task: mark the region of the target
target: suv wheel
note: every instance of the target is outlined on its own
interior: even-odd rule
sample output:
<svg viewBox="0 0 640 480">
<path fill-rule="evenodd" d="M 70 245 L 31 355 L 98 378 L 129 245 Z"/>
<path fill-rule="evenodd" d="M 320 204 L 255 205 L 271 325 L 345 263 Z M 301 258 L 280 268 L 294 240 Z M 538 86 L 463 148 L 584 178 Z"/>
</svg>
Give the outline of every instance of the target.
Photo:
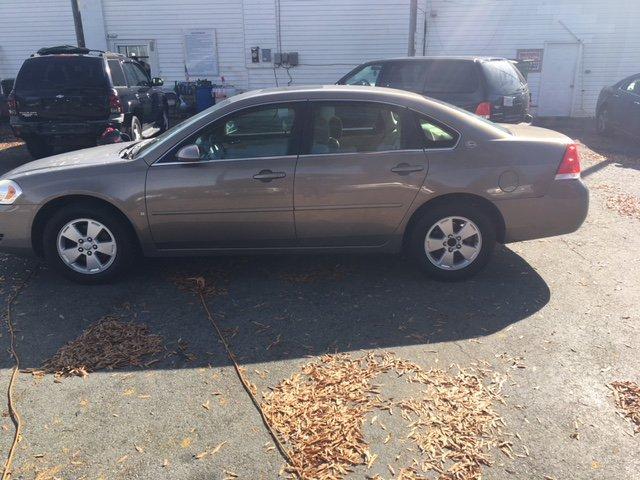
<svg viewBox="0 0 640 480">
<path fill-rule="evenodd" d="M 442 280 L 451 281 L 463 280 L 476 274 L 486 265 L 494 248 L 496 240 L 496 229 L 494 223 L 484 210 L 475 206 L 462 203 L 454 203 L 447 205 L 440 205 L 426 212 L 415 224 L 409 238 L 409 246 L 411 255 L 429 276 Z"/>
<path fill-rule="evenodd" d="M 138 117 L 132 115 L 130 125 L 130 137 L 132 141 L 139 141 L 143 139 L 142 130 L 142 126 Z"/>
<path fill-rule="evenodd" d="M 596 117 L 596 129 L 599 134 L 603 135 L 612 134 L 609 118 L 608 110 L 605 108 L 598 113 Z"/>
<path fill-rule="evenodd" d="M 64 208 L 55 213 L 46 225 L 43 238 L 45 258 L 50 265 L 63 275 L 73 281 L 84 284 L 93 284 L 107 282 L 122 274 L 132 262 L 135 256 L 135 244 L 128 230 L 121 220 L 108 209 L 102 206 L 79 205 Z"/>
<path fill-rule="evenodd" d="M 43 158 L 52 155 L 53 151 L 53 146 L 44 139 L 40 137 L 31 137 L 26 139 L 25 138 L 26 147 L 32 157 L 36 159 Z"/>
<path fill-rule="evenodd" d="M 159 133 L 163 133 L 169 129 L 169 121 L 168 110 L 167 108 L 163 108 L 160 118 L 157 125 L 160 130 Z"/>
</svg>

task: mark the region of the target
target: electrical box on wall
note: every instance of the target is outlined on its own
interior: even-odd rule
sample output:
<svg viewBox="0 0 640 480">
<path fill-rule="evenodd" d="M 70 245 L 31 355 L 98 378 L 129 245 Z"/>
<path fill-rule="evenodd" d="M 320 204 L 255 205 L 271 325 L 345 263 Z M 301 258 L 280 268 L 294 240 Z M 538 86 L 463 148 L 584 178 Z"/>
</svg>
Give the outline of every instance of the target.
<svg viewBox="0 0 640 480">
<path fill-rule="evenodd" d="M 272 59 L 272 53 L 271 49 L 267 49 L 263 48 L 262 50 L 261 48 L 261 55 L 262 53 L 261 61 L 265 63 L 271 63 Z"/>
<path fill-rule="evenodd" d="M 278 52 L 274 54 L 274 64 L 278 66 L 284 65 L 285 66 L 294 66 L 298 65 L 298 52 Z"/>
<path fill-rule="evenodd" d="M 252 47 L 251 50 L 251 62 L 254 63 L 259 63 L 260 61 L 260 48 L 258 47 Z"/>
</svg>

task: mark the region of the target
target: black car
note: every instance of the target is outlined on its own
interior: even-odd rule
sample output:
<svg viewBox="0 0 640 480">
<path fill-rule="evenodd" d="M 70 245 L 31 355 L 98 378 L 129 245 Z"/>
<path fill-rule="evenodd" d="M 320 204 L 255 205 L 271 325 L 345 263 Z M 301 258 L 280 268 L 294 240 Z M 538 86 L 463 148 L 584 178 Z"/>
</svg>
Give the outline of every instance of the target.
<svg viewBox="0 0 640 480">
<path fill-rule="evenodd" d="M 406 90 L 444 101 L 474 113 L 495 122 L 517 123 L 532 121 L 529 113 L 530 93 L 526 80 L 511 61 L 503 58 L 481 57 L 410 57 L 406 58 L 367 62 L 357 67 L 337 82 L 339 84 L 380 86 Z"/>
<path fill-rule="evenodd" d="M 92 51 L 83 48 L 65 46 L 42 49 L 23 62 L 8 101 L 11 127 L 15 136 L 25 140 L 29 152 L 36 158 L 50 155 L 56 145 L 77 148 L 95 145 L 104 131 L 112 132 L 114 128 L 133 139 L 140 139 L 168 129 L 167 99 L 161 88 L 163 81 L 159 78 L 150 78 L 144 67 L 134 60 L 119 54 Z"/>
<path fill-rule="evenodd" d="M 10 93 L 13 87 L 14 79 L 0 79 L 0 119 L 5 119 L 5 117 L 8 117 L 8 104 L 7 102 L 9 93 Z"/>
<path fill-rule="evenodd" d="M 596 123 L 597 131 L 601 134 L 608 134 L 617 131 L 635 137 L 640 137 L 640 74 L 636 74 L 620 81 L 614 85 L 603 88 L 600 93 L 596 107 Z"/>
</svg>

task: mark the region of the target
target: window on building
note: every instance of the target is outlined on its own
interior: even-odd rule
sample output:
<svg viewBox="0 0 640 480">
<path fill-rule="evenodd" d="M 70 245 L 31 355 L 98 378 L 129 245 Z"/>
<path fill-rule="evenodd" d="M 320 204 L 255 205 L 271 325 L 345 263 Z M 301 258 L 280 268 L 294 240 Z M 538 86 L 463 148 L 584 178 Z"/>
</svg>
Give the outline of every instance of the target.
<svg viewBox="0 0 640 480">
<path fill-rule="evenodd" d="M 316 103 L 312 108 L 313 134 L 310 154 L 350 153 L 400 150 L 402 147 L 402 116 L 397 108 L 381 104 L 361 102 Z"/>
</svg>

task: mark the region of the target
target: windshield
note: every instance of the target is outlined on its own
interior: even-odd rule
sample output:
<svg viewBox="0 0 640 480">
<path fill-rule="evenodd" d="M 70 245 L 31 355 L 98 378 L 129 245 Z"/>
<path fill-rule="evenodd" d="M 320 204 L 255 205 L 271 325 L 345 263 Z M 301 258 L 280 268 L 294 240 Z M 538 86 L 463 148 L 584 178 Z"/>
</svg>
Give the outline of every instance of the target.
<svg viewBox="0 0 640 480">
<path fill-rule="evenodd" d="M 186 130 L 194 123 L 213 112 L 229 104 L 232 100 L 228 98 L 211 107 L 181 122 L 157 137 L 139 142 L 129 148 L 131 149 L 131 157 L 134 158 L 144 153 L 149 153 L 157 148 L 160 149 L 164 143 L 170 146 L 182 139 L 181 134 Z"/>
<path fill-rule="evenodd" d="M 108 88 L 109 84 L 101 58 L 76 56 L 52 56 L 50 57 L 39 57 L 26 60 L 20 70 L 16 80 L 16 88 L 23 90 L 33 90 L 51 88 Z"/>
</svg>

